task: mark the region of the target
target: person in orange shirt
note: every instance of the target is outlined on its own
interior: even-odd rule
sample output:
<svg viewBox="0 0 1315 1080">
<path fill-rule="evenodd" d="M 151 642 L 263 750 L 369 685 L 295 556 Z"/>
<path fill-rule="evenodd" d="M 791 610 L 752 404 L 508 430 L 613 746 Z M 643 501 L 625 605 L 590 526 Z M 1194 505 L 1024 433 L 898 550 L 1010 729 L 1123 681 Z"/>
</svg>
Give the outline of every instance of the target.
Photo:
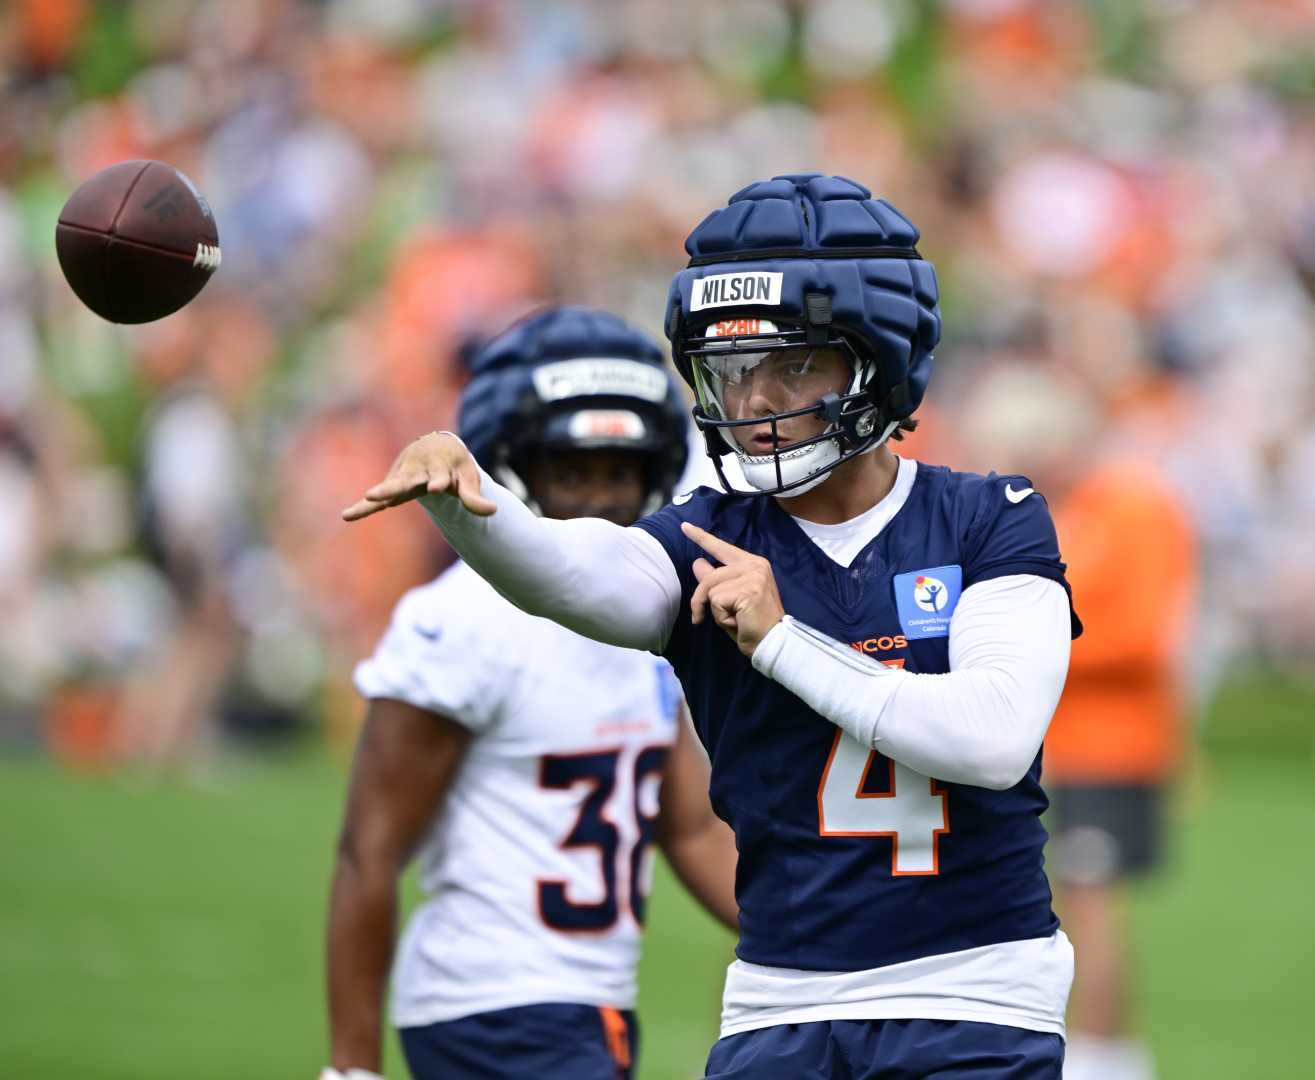
<svg viewBox="0 0 1315 1080">
<path fill-rule="evenodd" d="M 1043 768 L 1052 805 L 1052 851 L 1056 856 L 1061 916 L 1077 955 L 1064 1074 L 1066 1080 L 1149 1080 L 1155 1073 L 1149 1052 L 1133 1035 L 1127 932 L 1127 882 L 1154 869 L 1162 859 L 1163 793 L 1183 755 L 1187 707 L 1181 675 L 1197 574 L 1196 540 L 1186 509 L 1153 462 L 1121 451 L 1087 396 L 1041 368 L 1003 368 L 983 379 L 968 412 L 969 446 L 991 445 L 996 458 L 1014 444 L 1030 460 L 1029 477 L 1051 503 L 1074 597 L 1081 606 L 1086 633 L 1072 647 L 1067 683 L 1044 744 Z"/>
<path fill-rule="evenodd" d="M 1195 538 L 1185 510 L 1149 461 L 1104 461 L 1076 479 L 1056 507 L 1056 527 L 1070 562 L 1068 574 L 1076 595 L 1081 596 L 1088 634 L 1072 650 L 1068 681 L 1045 744 L 1045 764 L 1057 827 L 1053 835 L 1058 857 L 1063 919 L 1081 954 L 1070 1007 L 1070 1039 L 1065 1076 L 1070 1079 L 1145 1080 L 1154 1074 L 1149 1054 L 1130 1034 L 1130 977 L 1127 953 L 1127 881 L 1154 869 L 1161 861 L 1164 790 L 1182 756 L 1186 709 L 1180 672 L 1196 575 Z"/>
</svg>

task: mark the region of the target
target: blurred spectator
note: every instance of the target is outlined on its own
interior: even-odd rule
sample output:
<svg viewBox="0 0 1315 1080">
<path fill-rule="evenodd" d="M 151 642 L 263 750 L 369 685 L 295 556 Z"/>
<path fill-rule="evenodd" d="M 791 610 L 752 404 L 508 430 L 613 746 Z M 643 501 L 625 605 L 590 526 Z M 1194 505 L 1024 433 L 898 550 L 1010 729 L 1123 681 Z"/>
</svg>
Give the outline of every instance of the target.
<svg viewBox="0 0 1315 1080">
<path fill-rule="evenodd" d="M 1151 1058 L 1135 1033 L 1128 919 L 1128 882 L 1155 869 L 1162 861 L 1166 789 L 1182 763 L 1188 724 L 1184 669 L 1197 572 L 1196 542 L 1188 515 L 1153 459 L 1134 455 L 1106 424 L 1094 395 L 1040 367 L 1001 366 L 978 383 L 968 407 L 971 441 L 1006 471 L 1022 471 L 1052 503 L 1061 548 L 1085 633 L 1074 643 L 1066 686 L 1045 742 L 1044 767 L 1052 808 L 1059 909 L 1078 956 L 1070 1009 L 1064 1075 L 1069 1080 L 1152 1080 Z"/>
<path fill-rule="evenodd" d="M 563 0 L 533 5 L 463 0 L 120 0 L 25 0 L 0 7 L 0 488 L 7 510 L 0 524 L 0 732 L 12 739 L 50 738 L 87 758 L 190 759 L 223 728 L 286 731 L 335 712 L 348 671 L 403 588 L 427 579 L 447 555 L 431 532 L 400 525 L 346 540 L 335 511 L 409 434 L 448 424 L 464 374 L 458 356 L 470 335 L 537 299 L 607 306 L 660 333 L 661 300 L 691 216 L 762 174 L 813 168 L 852 174 L 914 217 L 944 282 L 947 322 L 935 401 L 911 447 L 920 457 L 966 465 L 961 403 L 1001 361 L 1029 363 L 1088 386 L 1097 429 L 1117 428 L 1127 454 L 1156 461 L 1198 530 L 1204 574 L 1194 676 L 1201 697 L 1230 659 L 1261 651 L 1272 664 L 1306 664 L 1315 644 L 1315 575 L 1305 549 L 1315 518 L 1308 480 L 1315 456 L 1315 196 L 1315 6 L 1309 0 L 1095 4 L 1019 0 L 609 3 Z M 137 155 L 167 159 L 190 173 L 217 209 L 225 268 L 187 312 L 140 330 L 111 329 L 81 310 L 60 279 L 50 240 L 57 210 L 74 185 L 105 164 Z M 282 476 L 290 446 L 317 447 L 315 476 Z M 113 596 L 145 613 L 131 619 L 111 614 Z"/>
</svg>

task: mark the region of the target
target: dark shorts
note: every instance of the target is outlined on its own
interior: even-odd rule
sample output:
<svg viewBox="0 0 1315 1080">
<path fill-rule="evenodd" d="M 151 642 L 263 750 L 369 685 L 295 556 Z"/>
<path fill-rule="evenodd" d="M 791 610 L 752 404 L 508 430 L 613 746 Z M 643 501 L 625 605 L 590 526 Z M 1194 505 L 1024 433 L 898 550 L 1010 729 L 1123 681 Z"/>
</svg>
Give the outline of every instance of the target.
<svg viewBox="0 0 1315 1080">
<path fill-rule="evenodd" d="M 728 1036 L 714 1045 L 707 1063 L 705 1080 L 920 1080 L 927 1077 L 954 1080 L 1061 1080 L 1064 1051 L 1061 1036 L 986 1023 L 913 1019 L 866 1021 L 837 1020 L 775 1026 Z"/>
<path fill-rule="evenodd" d="M 633 1012 L 573 1004 L 543 1004 L 498 1010 L 425 1026 L 398 1029 L 413 1080 L 630 1080 L 637 1043 L 637 1027 Z"/>
<path fill-rule="evenodd" d="M 1158 866 L 1162 857 L 1162 789 L 1156 785 L 1047 785 L 1051 806 L 1052 870 L 1060 883 L 1074 885 L 1103 885 L 1144 874 Z"/>
</svg>

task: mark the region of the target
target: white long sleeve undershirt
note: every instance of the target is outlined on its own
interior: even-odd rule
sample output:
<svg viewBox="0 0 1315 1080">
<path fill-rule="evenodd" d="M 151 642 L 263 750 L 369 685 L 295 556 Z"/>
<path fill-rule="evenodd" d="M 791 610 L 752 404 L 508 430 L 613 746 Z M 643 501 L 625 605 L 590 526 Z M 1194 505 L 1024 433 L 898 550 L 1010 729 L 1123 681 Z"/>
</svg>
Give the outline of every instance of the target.
<svg viewBox="0 0 1315 1080">
<path fill-rule="evenodd" d="M 537 517 L 522 501 L 481 470 L 481 494 L 497 504 L 498 512 L 486 518 L 471 514 L 451 495 L 426 495 L 419 501 L 462 559 L 509 601 L 530 614 L 547 617 L 580 634 L 608 644 L 660 652 L 668 638 L 681 604 L 681 583 L 661 543 L 641 528 L 619 526 L 594 517 L 560 520 Z"/>
<path fill-rule="evenodd" d="M 951 620 L 949 635 L 950 673 L 915 673 L 886 666 L 788 616 L 767 633 L 752 655 L 753 667 L 799 696 L 805 703 L 865 745 L 922 774 L 942 780 L 1001 790 L 1014 786 L 1027 773 L 1041 745 L 1066 679 L 1070 642 L 1069 605 L 1065 589 L 1055 581 L 1031 575 L 1011 575 L 974 584 L 963 592 Z"/>
<path fill-rule="evenodd" d="M 1063 687 L 1069 657 L 1069 604 L 1061 585 L 1030 574 L 981 581 L 963 591 L 949 627 L 949 673 L 916 673 L 885 667 L 788 616 L 759 643 L 752 664 L 864 744 L 923 774 L 951 782 L 998 789 L 1010 788 L 1027 772 L 1039 748 Z M 468 513 L 452 495 L 425 496 L 420 502 L 461 557 L 513 604 L 594 639 L 621 646 L 660 652 L 682 610 L 680 580 L 663 546 L 645 530 L 592 519 L 552 520 L 537 517 L 513 494 L 481 472 L 481 493 L 498 505 L 498 512 L 487 519 Z"/>
</svg>

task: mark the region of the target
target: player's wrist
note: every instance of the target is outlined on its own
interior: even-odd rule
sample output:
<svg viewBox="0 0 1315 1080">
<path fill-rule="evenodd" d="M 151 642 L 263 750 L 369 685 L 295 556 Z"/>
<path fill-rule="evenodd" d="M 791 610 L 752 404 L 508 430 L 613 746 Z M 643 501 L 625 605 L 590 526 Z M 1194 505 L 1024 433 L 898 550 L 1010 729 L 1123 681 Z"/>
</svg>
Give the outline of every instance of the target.
<svg viewBox="0 0 1315 1080">
<path fill-rule="evenodd" d="M 783 615 L 758 642 L 750 657 L 751 664 L 759 672 L 769 678 L 773 678 L 775 664 L 785 646 L 790 630 L 789 623 L 793 620 L 787 615 Z"/>
<path fill-rule="evenodd" d="M 323 1069 L 319 1075 L 318 1080 L 386 1080 L 381 1074 L 369 1070 L 357 1068 L 349 1068 L 345 1070 L 339 1070 L 330 1066 Z"/>
</svg>

